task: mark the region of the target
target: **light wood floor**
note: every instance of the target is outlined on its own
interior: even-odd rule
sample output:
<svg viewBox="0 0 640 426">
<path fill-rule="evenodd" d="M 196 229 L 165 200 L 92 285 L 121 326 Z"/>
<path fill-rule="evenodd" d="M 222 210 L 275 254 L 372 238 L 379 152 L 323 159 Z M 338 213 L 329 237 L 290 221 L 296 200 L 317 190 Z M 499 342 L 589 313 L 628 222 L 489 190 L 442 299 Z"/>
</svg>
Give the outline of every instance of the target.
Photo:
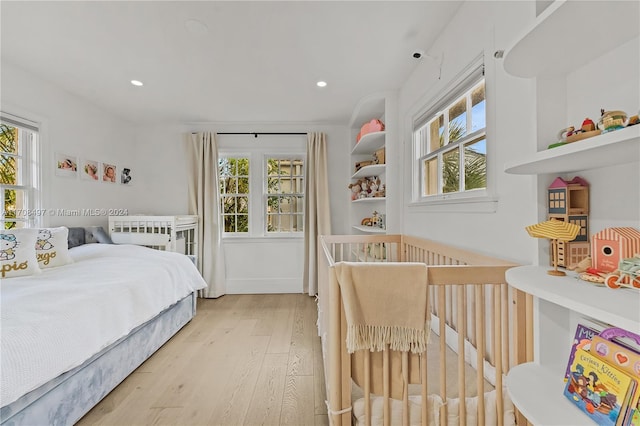
<svg viewBox="0 0 640 426">
<path fill-rule="evenodd" d="M 316 425 L 328 425 L 321 348 L 316 326 L 317 310 L 314 299 L 304 294 L 283 294 L 279 295 L 227 295 L 217 299 L 199 299 L 196 317 L 133 373 L 81 420 L 78 425 Z"/>
</svg>

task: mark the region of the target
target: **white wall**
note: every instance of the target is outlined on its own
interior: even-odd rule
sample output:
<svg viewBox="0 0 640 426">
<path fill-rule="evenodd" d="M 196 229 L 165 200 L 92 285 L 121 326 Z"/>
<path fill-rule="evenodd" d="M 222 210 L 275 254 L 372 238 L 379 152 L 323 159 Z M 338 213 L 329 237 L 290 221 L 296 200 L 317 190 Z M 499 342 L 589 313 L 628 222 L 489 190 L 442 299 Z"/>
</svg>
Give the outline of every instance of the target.
<svg viewBox="0 0 640 426">
<path fill-rule="evenodd" d="M 43 203 L 41 207 L 46 211 L 42 225 L 56 226 L 60 225 L 75 226 L 102 225 L 106 229 L 108 221 L 107 216 L 100 213 L 96 216 L 83 215 L 77 216 L 65 216 L 58 213 L 58 209 L 72 210 L 93 209 L 133 209 L 140 198 L 140 188 L 120 185 L 55 176 L 55 153 L 62 153 L 88 159 L 113 163 L 119 167 L 128 166 L 135 172 L 139 162 L 131 150 L 135 139 L 135 127 L 129 122 L 122 120 L 82 99 L 3 61 L 1 78 L 2 96 L 0 108 L 5 112 L 39 122 L 41 126 L 40 136 L 42 168 L 42 185 Z"/>
<path fill-rule="evenodd" d="M 138 175 L 144 182 L 137 182 L 144 192 L 145 203 L 140 207 L 143 212 L 151 214 L 180 214 L 188 212 L 187 171 L 183 134 L 196 131 L 233 132 L 296 132 L 321 131 L 327 134 L 332 225 L 334 233 L 344 233 L 348 228 L 348 210 L 347 168 L 348 157 L 347 126 L 307 124 L 224 123 L 198 123 L 181 125 L 151 126 L 140 128 L 136 143 L 136 156 L 141 159 Z M 224 241 L 225 265 L 227 280 L 227 291 L 232 294 L 245 293 L 265 293 L 302 292 L 302 279 L 304 263 L 304 247 L 302 238 L 251 238 L 247 239 L 229 239 Z M 255 138 L 251 136 L 232 136 L 241 140 L 245 138 L 251 143 L 259 144 L 270 137 Z M 229 136 L 219 136 L 219 143 L 224 138 L 228 141 Z"/>
<path fill-rule="evenodd" d="M 504 174 L 504 164 L 525 153 L 535 151 L 535 107 L 532 103 L 535 86 L 531 81 L 508 76 L 503 70 L 501 61 L 494 58 L 494 51 L 505 48 L 522 27 L 526 14 L 535 17 L 535 4 L 527 2 L 466 2 L 427 54 L 433 58 L 425 58 L 400 90 L 399 109 L 404 148 L 404 206 L 398 206 L 402 211 L 404 233 L 434 240 L 519 262 L 529 262 L 536 247 L 524 230 L 525 226 L 536 222 L 535 188 L 532 177 Z M 435 207 L 411 206 L 411 142 L 412 118 L 437 98 L 453 79 L 481 53 L 484 54 L 487 107 L 487 130 L 488 168 L 494 180 L 488 184 L 498 202 L 475 206 L 441 206 Z"/>
<path fill-rule="evenodd" d="M 494 51 L 508 48 L 536 18 L 536 2 L 466 2 L 429 52 L 436 60 L 424 60 L 400 90 L 400 121 L 404 124 L 405 174 L 405 199 L 402 208 L 403 232 L 444 242 L 522 263 L 530 263 L 538 258 L 548 259 L 548 254 L 538 254 L 538 242 L 528 236 L 523 227 L 537 222 L 546 215 L 546 187 L 557 175 L 546 175 L 541 177 L 504 174 L 504 164 L 518 160 L 554 142 L 559 129 L 572 125 L 579 127 L 586 116 L 597 122 L 601 109 L 626 111 L 631 115 L 638 113 L 640 86 L 639 42 L 637 38 L 569 75 L 550 80 L 523 79 L 511 76 L 504 71 L 501 60 L 493 58 Z M 411 117 L 418 110 L 434 100 L 434 96 L 478 55 L 483 50 L 486 69 L 488 166 L 495 179 L 494 194 L 497 199 L 495 212 L 480 212 L 474 207 L 446 211 L 410 206 L 411 164 Z M 591 233 L 610 226 L 640 226 L 640 192 L 638 188 L 640 173 L 637 163 L 580 172 L 562 177 L 584 176 L 590 183 L 590 217 Z M 620 205 L 620 193 L 626 201 L 631 208 Z M 567 52 L 567 61 L 575 54 L 580 52 Z M 443 54 L 442 71 L 438 66 Z"/>
</svg>

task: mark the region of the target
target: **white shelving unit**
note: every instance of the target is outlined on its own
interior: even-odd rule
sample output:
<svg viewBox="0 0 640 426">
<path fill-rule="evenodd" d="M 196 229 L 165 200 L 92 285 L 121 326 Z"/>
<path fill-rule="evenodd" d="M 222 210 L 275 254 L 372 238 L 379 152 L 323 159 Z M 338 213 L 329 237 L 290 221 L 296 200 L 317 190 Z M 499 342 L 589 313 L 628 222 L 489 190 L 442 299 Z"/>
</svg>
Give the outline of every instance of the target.
<svg viewBox="0 0 640 426">
<path fill-rule="evenodd" d="M 515 174 L 565 173 L 635 162 L 640 158 L 640 124 L 619 130 L 610 132 L 587 139 L 539 152 L 521 161 L 505 165 L 505 172 Z"/>
<path fill-rule="evenodd" d="M 358 142 L 356 137 L 363 125 L 373 119 L 379 119 L 388 127 L 385 116 L 387 100 L 384 94 L 376 94 L 362 100 L 354 110 L 349 124 L 350 132 L 350 142 L 352 146 L 349 163 L 352 170 L 357 161 L 371 160 L 375 151 L 386 146 L 387 131 L 382 131 L 365 134 Z M 363 233 L 386 233 L 386 229 L 359 225 L 363 218 L 371 216 L 374 210 L 381 214 L 386 214 L 386 197 L 371 197 L 352 200 L 350 208 L 350 222 L 354 230 Z M 352 181 L 363 178 L 377 176 L 386 187 L 386 164 L 375 164 L 363 167 L 351 175 Z"/>
<path fill-rule="evenodd" d="M 567 362 L 576 322 L 584 318 L 640 333 L 640 292 L 628 289 L 613 290 L 580 281 L 571 272 L 565 277 L 553 277 L 546 272 L 551 266 L 519 266 L 507 271 L 506 278 L 510 285 L 534 296 L 534 361 L 511 368 L 505 385 L 517 409 L 534 425 L 579 425 L 592 424 L 591 420 L 563 396 L 564 383 L 563 374 Z M 548 79 L 568 79 L 577 70 L 589 69 L 599 58 L 640 34 L 639 18 L 640 2 L 581 2 L 557 0 L 548 6 L 506 51 L 503 64 L 505 71 L 514 76 L 537 79 L 543 84 Z M 536 176 L 535 204 L 546 205 L 546 184 L 556 174 L 591 171 L 605 167 L 620 181 L 629 179 L 617 169 L 617 165 L 635 163 L 640 167 L 640 124 L 559 147 L 540 151 L 520 160 L 505 165 L 505 173 Z M 544 110 L 544 102 L 569 105 L 571 100 L 565 92 L 536 91 L 538 111 Z M 538 129 L 554 128 L 558 124 L 551 116 L 538 113 Z M 594 82 L 596 97 L 612 83 L 620 90 L 620 82 Z M 616 196 L 616 205 L 624 206 L 638 212 L 639 206 L 625 204 L 625 194 L 621 190 Z M 602 193 L 590 195 L 592 205 L 597 202 Z M 537 146 L 543 147 L 549 144 L 542 137 Z M 633 187 L 637 191 L 637 183 L 627 183 L 626 189 Z"/>
</svg>

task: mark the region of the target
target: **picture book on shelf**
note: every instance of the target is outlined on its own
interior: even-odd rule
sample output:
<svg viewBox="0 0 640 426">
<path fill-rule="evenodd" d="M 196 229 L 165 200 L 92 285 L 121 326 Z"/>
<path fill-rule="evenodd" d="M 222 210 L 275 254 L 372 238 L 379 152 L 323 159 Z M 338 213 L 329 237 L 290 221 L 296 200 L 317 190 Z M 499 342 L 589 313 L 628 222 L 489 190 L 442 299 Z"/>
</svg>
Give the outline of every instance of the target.
<svg viewBox="0 0 640 426">
<path fill-rule="evenodd" d="M 592 338 L 599 333 L 595 328 L 578 323 L 576 329 L 574 339 L 573 339 L 566 370 L 565 375 L 565 382 L 569 379 L 571 366 L 575 357 L 575 353 L 578 348 L 588 350 L 590 346 Z"/>
<path fill-rule="evenodd" d="M 612 365 L 633 377 L 640 382 L 640 355 L 634 349 L 615 341 L 610 341 L 601 336 L 595 335 L 592 340 L 590 352 L 600 359 Z M 635 395 L 631 397 L 630 408 L 626 414 L 622 424 L 624 426 L 632 425 L 636 426 L 640 426 L 640 386 L 636 386 Z"/>
<path fill-rule="evenodd" d="M 606 426 L 614 426 L 622 424 L 624 416 L 637 385 L 637 381 L 627 374 L 583 349 L 577 349 L 570 370 L 570 376 L 564 390 L 564 396 L 599 425 Z"/>
</svg>

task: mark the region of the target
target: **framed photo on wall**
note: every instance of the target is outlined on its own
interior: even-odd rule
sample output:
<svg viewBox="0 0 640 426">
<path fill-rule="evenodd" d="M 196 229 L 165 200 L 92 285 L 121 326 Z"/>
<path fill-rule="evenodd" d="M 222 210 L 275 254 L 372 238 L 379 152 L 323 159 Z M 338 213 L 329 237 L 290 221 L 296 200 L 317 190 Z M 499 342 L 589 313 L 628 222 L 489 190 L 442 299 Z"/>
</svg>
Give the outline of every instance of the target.
<svg viewBox="0 0 640 426">
<path fill-rule="evenodd" d="M 81 179 L 86 180 L 99 181 L 99 176 L 100 166 L 99 162 L 91 160 L 82 160 L 81 162 L 80 173 Z"/>
<path fill-rule="evenodd" d="M 131 168 L 129 167 L 122 167 L 122 170 L 120 176 L 120 182 L 121 184 L 131 186 L 133 178 Z"/>
<path fill-rule="evenodd" d="M 112 183 L 116 183 L 117 169 L 116 165 L 107 163 L 102 163 L 102 180 L 103 182 Z"/>
<path fill-rule="evenodd" d="M 70 177 L 74 178 L 77 177 L 77 157 L 75 156 L 59 153 L 55 153 L 55 164 L 56 166 L 55 173 L 57 176 Z"/>
</svg>

